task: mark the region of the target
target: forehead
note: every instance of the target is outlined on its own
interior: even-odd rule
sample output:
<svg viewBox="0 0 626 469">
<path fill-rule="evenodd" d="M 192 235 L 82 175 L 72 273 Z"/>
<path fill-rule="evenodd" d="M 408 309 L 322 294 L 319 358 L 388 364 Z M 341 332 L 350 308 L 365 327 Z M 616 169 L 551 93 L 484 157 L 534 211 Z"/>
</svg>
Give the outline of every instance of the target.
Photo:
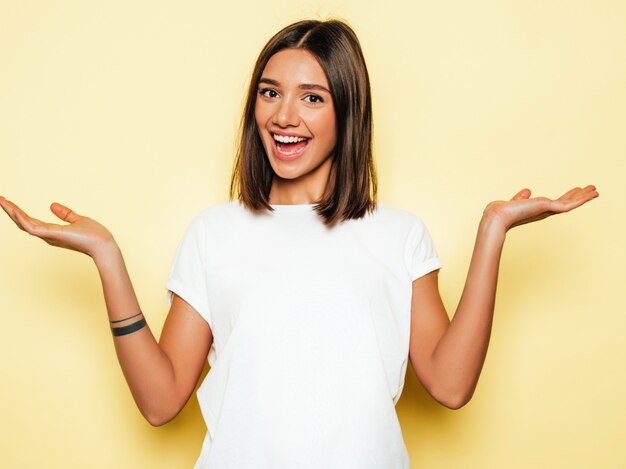
<svg viewBox="0 0 626 469">
<path fill-rule="evenodd" d="M 314 84 L 321 85 L 328 88 L 328 82 L 325 73 L 318 61 L 311 53 L 303 49 L 285 49 L 276 53 L 269 59 L 262 74 L 262 78 L 267 78 L 275 80 L 285 85 L 292 84 L 296 85 L 303 84 Z"/>
</svg>

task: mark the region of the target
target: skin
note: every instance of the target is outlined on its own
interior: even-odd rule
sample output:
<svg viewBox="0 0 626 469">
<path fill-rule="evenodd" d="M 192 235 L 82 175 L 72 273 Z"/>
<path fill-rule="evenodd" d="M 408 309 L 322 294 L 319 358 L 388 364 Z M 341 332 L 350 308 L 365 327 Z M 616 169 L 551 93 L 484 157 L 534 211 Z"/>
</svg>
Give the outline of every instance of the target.
<svg viewBox="0 0 626 469">
<path fill-rule="evenodd" d="M 270 204 L 305 204 L 321 199 L 330 173 L 331 165 L 330 155 L 336 143 L 336 124 L 334 108 L 329 84 L 322 68 L 312 54 L 302 49 L 287 49 L 277 53 L 270 58 L 261 77 L 255 109 L 255 119 L 268 159 L 276 176 L 273 181 L 269 197 Z M 302 155 L 295 159 L 287 161 L 279 159 L 273 134 L 288 136 L 308 137 L 307 145 Z"/>
<path fill-rule="evenodd" d="M 480 222 L 465 287 L 453 319 L 449 320 L 439 294 L 437 270 L 416 280 L 412 284 L 411 328 L 409 356 L 418 379 L 437 401 L 450 408 L 459 408 L 469 401 L 475 389 L 486 355 L 492 324 L 499 263 L 506 233 L 511 228 L 575 209 L 599 195 L 594 186 L 572 189 L 557 199 L 530 197 L 531 191 L 525 188 L 508 201 L 496 201 L 487 205 Z M 276 176 L 270 192 L 270 202 L 276 204 L 316 203 L 326 189 L 332 166 L 330 157 L 336 138 L 334 109 L 330 97 L 321 90 L 303 89 L 302 84 L 313 84 L 329 88 L 323 70 L 311 55 L 304 51 L 282 51 L 271 58 L 262 76 L 274 81 L 272 85 L 263 84 L 260 88 L 274 90 L 262 92 L 255 109 L 257 125 Z M 176 416 L 188 400 L 198 380 L 213 339 L 211 328 L 190 305 L 175 295 L 158 343 L 148 326 L 129 335 L 113 338 L 117 356 L 133 396 L 142 414 L 152 425 L 162 425 Z M 19 228 L 51 245 L 81 252 L 92 257 L 100 274 L 109 320 L 114 321 L 134 315 L 140 308 L 119 248 L 113 236 L 105 227 L 89 217 L 79 215 L 61 204 L 53 203 L 50 210 L 65 224 L 46 223 L 31 217 L 7 199 L 0 197 L 0 205 Z M 278 160 L 272 146 L 272 132 L 310 137 L 309 145 L 299 159 L 287 162 Z M 122 326 L 138 320 L 134 318 L 115 325 Z M 319 95 L 319 101 L 311 95 Z"/>
</svg>

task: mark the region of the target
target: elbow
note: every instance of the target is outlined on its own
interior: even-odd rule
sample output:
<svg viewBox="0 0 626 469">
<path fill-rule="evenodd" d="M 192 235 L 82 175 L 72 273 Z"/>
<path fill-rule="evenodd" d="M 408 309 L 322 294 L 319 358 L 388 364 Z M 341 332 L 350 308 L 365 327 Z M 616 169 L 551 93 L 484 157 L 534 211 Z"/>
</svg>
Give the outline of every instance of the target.
<svg viewBox="0 0 626 469">
<path fill-rule="evenodd" d="M 182 410 L 188 399 L 183 399 L 178 395 L 163 392 L 142 401 L 135 399 L 135 400 L 142 415 L 152 427 L 159 427 L 165 425 L 176 417 Z"/>
<path fill-rule="evenodd" d="M 457 410 L 463 407 L 471 400 L 471 396 L 466 398 L 462 396 L 458 397 L 453 397 L 441 399 L 435 399 L 441 404 L 451 410 Z"/>
<path fill-rule="evenodd" d="M 474 389 L 469 390 L 449 390 L 436 393 L 431 393 L 431 396 L 439 403 L 449 409 L 453 410 L 457 410 L 465 406 L 472 398 Z"/>
<path fill-rule="evenodd" d="M 167 417 L 156 415 L 150 415 L 148 416 L 144 415 L 144 416 L 150 425 L 154 427 L 159 427 L 164 425 L 173 419 L 173 417 Z"/>
<path fill-rule="evenodd" d="M 151 411 L 145 410 L 147 411 L 141 410 L 141 413 L 151 426 L 155 427 L 159 427 L 165 425 L 176 417 L 180 411 L 180 409 L 156 409 Z"/>
<path fill-rule="evenodd" d="M 428 373 L 424 373 L 424 380 L 422 383 L 430 395 L 439 403 L 445 407 L 452 410 L 457 410 L 468 404 L 472 398 L 476 388 L 478 380 L 478 375 L 471 374 L 464 368 L 445 362 L 443 363 L 434 363 L 430 368 Z"/>
</svg>

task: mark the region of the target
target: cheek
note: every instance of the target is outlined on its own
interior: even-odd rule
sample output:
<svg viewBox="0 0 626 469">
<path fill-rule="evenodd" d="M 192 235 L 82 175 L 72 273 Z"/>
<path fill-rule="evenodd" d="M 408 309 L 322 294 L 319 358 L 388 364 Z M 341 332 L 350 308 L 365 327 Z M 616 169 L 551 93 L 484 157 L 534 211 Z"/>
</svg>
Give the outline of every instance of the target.
<svg viewBox="0 0 626 469">
<path fill-rule="evenodd" d="M 336 117 L 333 106 L 326 115 L 324 119 L 324 131 L 327 136 L 328 142 L 334 148 L 337 138 Z"/>
<path fill-rule="evenodd" d="M 317 115 L 310 119 L 304 118 L 313 134 L 321 141 L 322 139 L 326 145 L 333 145 L 336 140 L 336 123 L 334 114 L 326 113 L 323 115 Z"/>
<path fill-rule="evenodd" d="M 254 114 L 255 122 L 257 126 L 257 128 L 260 128 L 261 126 L 261 113 L 258 104 L 256 104 L 255 107 Z"/>
<path fill-rule="evenodd" d="M 328 144 L 333 147 L 335 146 L 337 138 L 336 123 L 334 117 L 326 120 L 325 124 L 325 128 L 324 130 L 328 140 Z"/>
<path fill-rule="evenodd" d="M 257 100 L 255 104 L 254 111 L 254 116 L 257 127 L 259 130 L 265 127 L 266 123 L 270 116 L 271 112 L 268 106 L 261 102 Z"/>
</svg>

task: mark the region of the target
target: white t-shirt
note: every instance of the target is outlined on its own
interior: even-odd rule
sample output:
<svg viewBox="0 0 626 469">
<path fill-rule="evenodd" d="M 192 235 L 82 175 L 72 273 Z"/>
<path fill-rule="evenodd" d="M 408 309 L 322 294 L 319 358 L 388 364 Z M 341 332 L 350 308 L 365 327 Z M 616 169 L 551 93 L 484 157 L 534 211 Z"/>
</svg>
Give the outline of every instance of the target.
<svg viewBox="0 0 626 469">
<path fill-rule="evenodd" d="M 175 255 L 167 288 L 187 301 L 210 324 L 214 340 L 207 358 L 212 368 L 196 394 L 208 429 L 196 468 L 291 469 L 295 468 L 388 469 L 410 467 L 395 408 L 403 387 L 408 358 L 412 281 L 442 266 L 423 222 L 409 213 L 379 204 L 376 211 L 358 220 L 345 221 L 329 229 L 323 223 L 311 205 L 274 205 L 275 211 L 255 215 L 236 201 L 206 209 L 191 223 Z"/>
</svg>

